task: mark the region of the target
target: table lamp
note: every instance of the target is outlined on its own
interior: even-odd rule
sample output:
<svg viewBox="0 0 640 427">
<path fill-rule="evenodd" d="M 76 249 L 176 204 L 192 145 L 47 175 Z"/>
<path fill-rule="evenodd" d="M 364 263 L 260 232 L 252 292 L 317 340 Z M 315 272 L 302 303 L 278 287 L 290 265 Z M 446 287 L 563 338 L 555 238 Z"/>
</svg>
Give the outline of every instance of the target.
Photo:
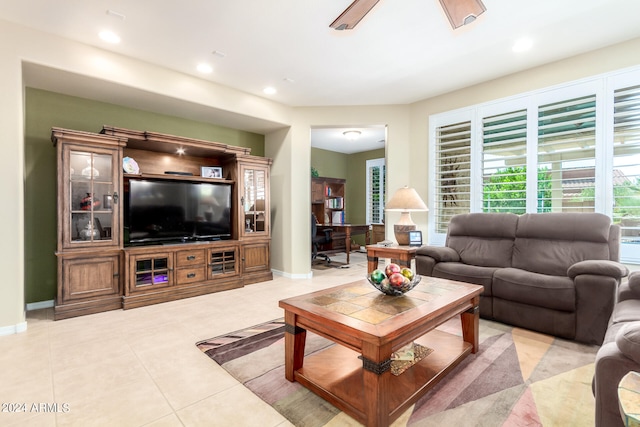
<svg viewBox="0 0 640 427">
<path fill-rule="evenodd" d="M 401 215 L 400 220 L 394 226 L 395 237 L 399 245 L 409 245 L 409 231 L 415 230 L 417 226 L 413 222 L 410 215 L 410 211 L 428 211 L 427 207 L 416 191 L 412 188 L 406 186 L 397 190 L 386 204 L 385 209 L 389 211 L 400 211 Z"/>
</svg>

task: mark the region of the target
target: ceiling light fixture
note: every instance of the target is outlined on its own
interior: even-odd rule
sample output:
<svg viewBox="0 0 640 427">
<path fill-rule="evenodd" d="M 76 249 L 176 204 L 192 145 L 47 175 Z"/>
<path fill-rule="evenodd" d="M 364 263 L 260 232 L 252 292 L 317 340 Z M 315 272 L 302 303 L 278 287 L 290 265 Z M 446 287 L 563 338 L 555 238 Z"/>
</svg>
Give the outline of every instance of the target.
<svg viewBox="0 0 640 427">
<path fill-rule="evenodd" d="M 361 132 L 356 130 L 351 130 L 343 132 L 343 134 L 348 140 L 352 141 L 358 139 L 361 134 Z"/>
<path fill-rule="evenodd" d="M 99 37 L 104 41 L 109 43 L 116 44 L 120 42 L 121 40 L 119 36 L 113 32 L 108 30 L 104 30 L 99 33 Z"/>
<path fill-rule="evenodd" d="M 456 29 L 462 26 L 467 25 L 474 21 L 480 15 L 486 11 L 486 8 L 481 0 L 439 0 L 453 28 Z"/>
<path fill-rule="evenodd" d="M 204 63 L 200 63 L 197 67 L 197 70 L 202 73 L 207 74 L 211 73 L 213 70 L 213 68 L 209 65 Z"/>
<path fill-rule="evenodd" d="M 264 93 L 268 95 L 272 95 L 277 93 L 277 90 L 273 87 L 265 87 L 263 90 Z"/>
</svg>

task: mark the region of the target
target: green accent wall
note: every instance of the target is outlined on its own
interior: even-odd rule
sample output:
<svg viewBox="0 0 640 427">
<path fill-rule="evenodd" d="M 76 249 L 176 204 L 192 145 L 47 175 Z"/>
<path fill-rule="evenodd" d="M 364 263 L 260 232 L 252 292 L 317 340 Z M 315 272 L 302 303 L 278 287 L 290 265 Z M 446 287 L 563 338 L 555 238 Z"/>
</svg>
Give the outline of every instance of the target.
<svg viewBox="0 0 640 427">
<path fill-rule="evenodd" d="M 55 299 L 57 290 L 56 235 L 56 151 L 51 141 L 51 127 L 58 127 L 99 133 L 103 125 L 170 134 L 218 142 L 225 144 L 250 148 L 253 155 L 264 156 L 265 148 L 265 139 L 263 135 L 191 120 L 121 106 L 27 87 L 25 93 L 25 237 L 25 302 L 30 303 Z"/>
<path fill-rule="evenodd" d="M 347 179 L 348 165 L 349 155 L 337 152 L 320 149 L 312 147 L 311 150 L 311 166 L 315 168 L 318 172 L 320 177 L 325 177 Z"/>
<path fill-rule="evenodd" d="M 346 179 L 345 199 L 346 207 L 346 221 L 355 224 L 362 224 L 366 223 L 366 161 L 372 159 L 385 158 L 385 148 L 380 149 L 351 154 L 345 154 L 311 147 L 311 166 L 316 168 L 322 177 L 341 178 Z M 365 236 L 354 236 L 354 241 L 360 245 L 365 245 Z"/>
</svg>

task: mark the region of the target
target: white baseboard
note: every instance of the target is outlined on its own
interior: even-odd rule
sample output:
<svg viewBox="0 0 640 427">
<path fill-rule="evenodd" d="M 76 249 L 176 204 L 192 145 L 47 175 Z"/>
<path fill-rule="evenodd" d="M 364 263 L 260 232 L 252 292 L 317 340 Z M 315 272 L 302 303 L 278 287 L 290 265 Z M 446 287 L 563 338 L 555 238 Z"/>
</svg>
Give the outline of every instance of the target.
<svg viewBox="0 0 640 427">
<path fill-rule="evenodd" d="M 41 309 L 54 307 L 54 300 L 46 300 L 48 301 L 43 301 L 32 303 L 27 303 L 26 306 L 26 310 L 29 311 Z"/>
<path fill-rule="evenodd" d="M 27 330 L 27 322 L 25 321 L 26 322 L 21 322 L 16 325 L 1 327 L 0 328 L 0 336 L 11 335 L 23 332 Z"/>
<path fill-rule="evenodd" d="M 283 272 L 278 270 L 272 269 L 272 273 L 276 275 L 292 279 L 308 279 L 312 278 L 312 272 L 306 273 L 308 274 L 294 274 Z"/>
</svg>

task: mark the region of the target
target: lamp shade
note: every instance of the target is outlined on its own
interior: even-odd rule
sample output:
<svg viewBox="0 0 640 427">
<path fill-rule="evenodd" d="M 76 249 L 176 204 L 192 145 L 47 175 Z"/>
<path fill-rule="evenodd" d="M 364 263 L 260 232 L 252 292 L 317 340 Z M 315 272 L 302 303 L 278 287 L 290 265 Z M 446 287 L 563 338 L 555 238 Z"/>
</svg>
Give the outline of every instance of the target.
<svg viewBox="0 0 640 427">
<path fill-rule="evenodd" d="M 412 188 L 406 186 L 397 190 L 386 204 L 384 209 L 391 211 L 401 211 L 402 213 L 399 222 L 394 225 L 394 234 L 399 245 L 409 245 L 409 231 L 415 230 L 416 226 L 411 219 L 410 211 L 428 211 L 427 207 L 416 191 Z"/>
<path fill-rule="evenodd" d="M 428 211 L 427 207 L 416 191 L 415 189 L 406 186 L 397 190 L 386 204 L 384 209 L 394 211 Z"/>
</svg>

